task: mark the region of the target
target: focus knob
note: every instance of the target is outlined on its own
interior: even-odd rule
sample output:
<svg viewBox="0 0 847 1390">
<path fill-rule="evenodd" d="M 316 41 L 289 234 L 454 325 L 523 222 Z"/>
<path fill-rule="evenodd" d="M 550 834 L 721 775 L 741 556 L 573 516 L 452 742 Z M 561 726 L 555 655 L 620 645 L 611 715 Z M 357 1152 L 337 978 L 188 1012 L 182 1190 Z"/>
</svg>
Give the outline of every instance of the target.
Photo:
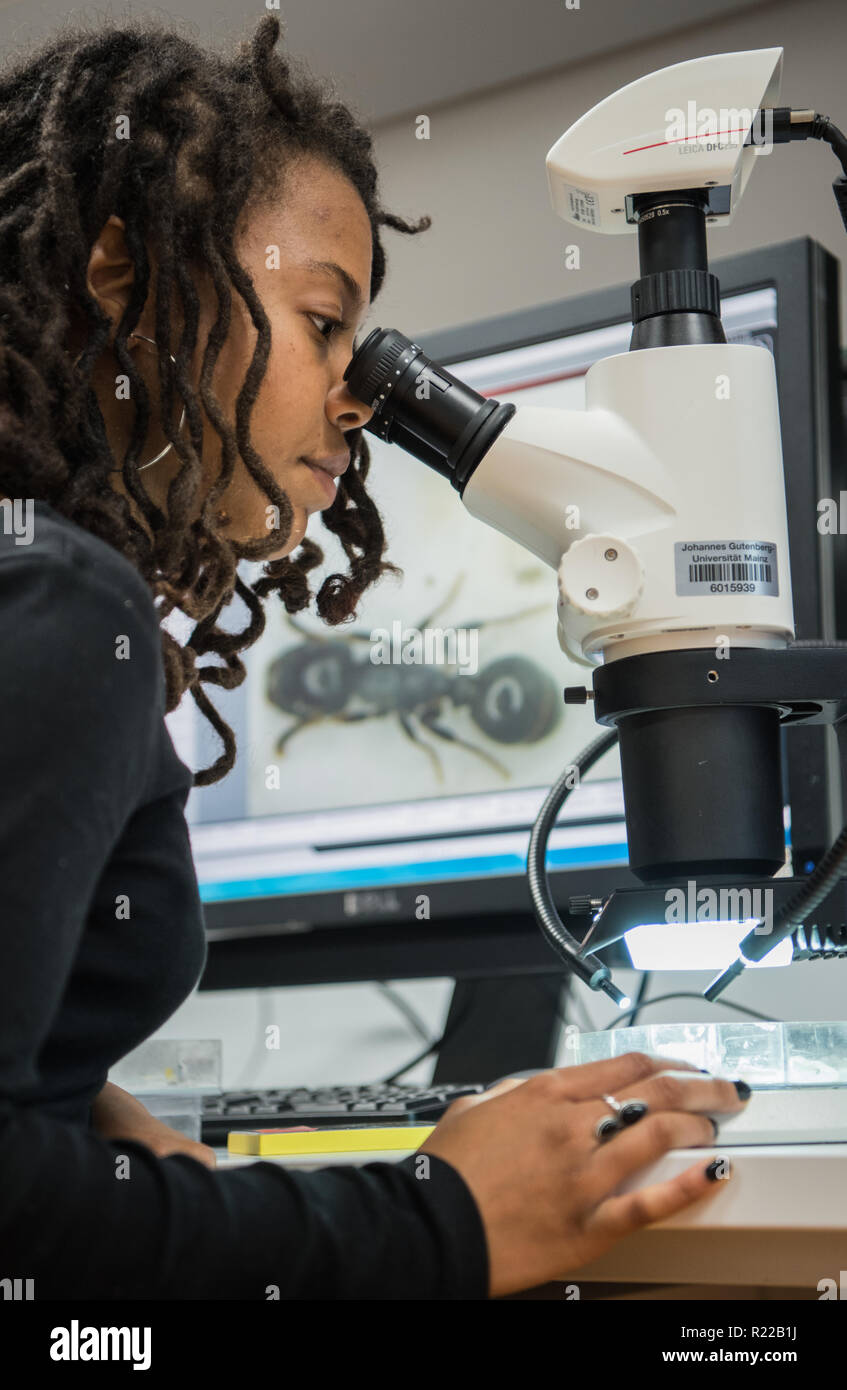
<svg viewBox="0 0 847 1390">
<path fill-rule="evenodd" d="M 559 602 L 581 613 L 602 619 L 624 616 L 632 612 L 643 590 L 644 574 L 640 558 L 627 542 L 613 535 L 589 534 L 573 543 L 561 560 L 558 570 Z"/>
</svg>

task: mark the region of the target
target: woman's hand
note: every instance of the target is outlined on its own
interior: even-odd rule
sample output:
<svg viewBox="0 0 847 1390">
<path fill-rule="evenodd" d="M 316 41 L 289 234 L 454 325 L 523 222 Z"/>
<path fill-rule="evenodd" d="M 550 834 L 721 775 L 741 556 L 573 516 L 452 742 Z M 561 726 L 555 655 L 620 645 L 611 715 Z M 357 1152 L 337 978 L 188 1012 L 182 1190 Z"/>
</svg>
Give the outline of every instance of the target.
<svg viewBox="0 0 847 1390">
<path fill-rule="evenodd" d="M 213 1149 L 205 1144 L 191 1140 L 187 1136 L 165 1124 L 150 1113 L 138 1099 L 111 1082 L 107 1083 L 91 1105 L 91 1125 L 102 1137 L 115 1140 L 133 1140 L 143 1144 L 159 1157 L 177 1153 L 184 1153 L 211 1168 L 216 1168 L 216 1157 Z"/>
<path fill-rule="evenodd" d="M 702 1078 L 690 1064 L 636 1052 L 596 1063 L 546 1070 L 526 1080 L 508 1079 L 484 1094 L 455 1100 L 418 1152 L 440 1155 L 462 1175 L 478 1204 L 487 1236 L 490 1270 L 490 1297 L 504 1296 L 561 1278 L 599 1256 L 626 1235 L 672 1215 L 721 1188 L 707 1177 L 703 1158 L 674 1178 L 621 1195 L 612 1195 L 625 1180 L 672 1149 L 715 1146 L 715 1134 L 708 1113 L 736 1113 L 745 1107 L 732 1081 Z M 649 1113 L 602 1143 L 594 1135 L 599 1119 L 613 1114 L 601 1095 L 646 1101 Z M 664 1070 L 691 1070 L 691 1081 L 662 1075 Z"/>
</svg>

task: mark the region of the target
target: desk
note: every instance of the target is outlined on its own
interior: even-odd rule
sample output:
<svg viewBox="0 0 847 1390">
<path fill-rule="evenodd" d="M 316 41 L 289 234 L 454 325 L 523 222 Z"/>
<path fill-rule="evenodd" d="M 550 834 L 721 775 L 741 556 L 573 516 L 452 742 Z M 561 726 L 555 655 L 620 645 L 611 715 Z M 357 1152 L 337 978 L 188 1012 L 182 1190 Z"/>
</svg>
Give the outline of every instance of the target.
<svg viewBox="0 0 847 1390">
<path fill-rule="evenodd" d="M 847 1295 L 847 1143 L 737 1147 L 727 1150 L 734 1172 L 716 1193 L 690 1209 L 627 1237 L 598 1259 L 564 1276 L 562 1281 L 525 1292 L 515 1298 L 566 1298 L 562 1284 L 579 1285 L 582 1298 L 680 1298 L 819 1299 L 818 1282 L 825 1278 L 839 1280 L 843 1269 Z M 258 1159 L 216 1149 L 220 1170 L 257 1161 L 285 1163 L 288 1167 L 312 1170 L 336 1164 L 402 1160 L 409 1153 L 399 1151 Z M 673 1150 L 618 1189 L 622 1192 L 669 1178 L 701 1159 L 705 1167 L 720 1148 Z"/>
</svg>

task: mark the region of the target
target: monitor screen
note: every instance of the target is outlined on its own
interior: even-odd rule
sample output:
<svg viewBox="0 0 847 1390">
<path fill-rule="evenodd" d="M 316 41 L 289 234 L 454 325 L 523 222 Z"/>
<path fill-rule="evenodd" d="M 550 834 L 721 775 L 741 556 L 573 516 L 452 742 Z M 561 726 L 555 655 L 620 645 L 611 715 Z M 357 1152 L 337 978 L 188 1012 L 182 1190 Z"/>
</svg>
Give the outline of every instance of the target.
<svg viewBox="0 0 847 1390">
<path fill-rule="evenodd" d="M 274 597 L 266 601 L 267 626 L 260 640 L 243 656 L 249 676 L 239 689 L 211 695 L 237 736 L 237 765 L 221 783 L 191 791 L 187 812 L 201 895 L 206 904 L 242 903 L 247 926 L 252 904 L 275 898 L 284 917 L 286 899 L 342 893 L 345 914 L 354 918 L 377 890 L 383 900 L 397 887 L 524 876 L 529 829 L 553 780 L 599 732 L 590 706 L 563 705 L 562 687 L 589 684 L 591 668 L 571 662 L 560 649 L 556 635 L 557 575 L 513 541 L 471 517 L 447 481 L 397 447 L 366 435 L 373 462 L 367 485 L 385 523 L 387 558 L 402 568 L 403 578 L 388 575 L 362 597 L 357 620 L 331 630 L 311 611 L 290 619 Z M 631 323 L 617 323 L 441 363 L 481 394 L 518 405 L 577 408 L 584 405 L 584 374 L 597 359 L 628 350 Z M 627 851 L 617 750 L 609 752 L 568 799 L 548 843 L 550 868 L 627 865 Z M 727 339 L 775 348 L 777 290 L 765 287 L 724 297 L 721 310 Z M 189 696 L 167 720 L 179 754 L 193 769 L 210 764 L 220 748 Z M 327 558 L 312 580 L 347 566 L 342 551 L 314 517 L 310 529 Z M 235 601 L 223 617 L 234 630 L 244 626 L 247 614 Z M 260 566 L 243 566 L 246 581 L 259 577 Z"/>
</svg>

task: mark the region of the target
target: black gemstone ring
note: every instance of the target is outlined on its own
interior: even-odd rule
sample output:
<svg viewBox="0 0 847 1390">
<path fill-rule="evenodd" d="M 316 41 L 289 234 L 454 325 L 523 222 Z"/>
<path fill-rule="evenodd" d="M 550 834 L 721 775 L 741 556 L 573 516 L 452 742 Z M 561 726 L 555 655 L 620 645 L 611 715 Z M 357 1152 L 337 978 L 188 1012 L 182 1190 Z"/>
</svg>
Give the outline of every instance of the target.
<svg viewBox="0 0 847 1390">
<path fill-rule="evenodd" d="M 644 1101 L 632 1099 L 623 1103 L 619 1116 L 620 1121 L 624 1125 L 632 1125 L 643 1117 L 648 1111 L 648 1105 Z"/>
</svg>

